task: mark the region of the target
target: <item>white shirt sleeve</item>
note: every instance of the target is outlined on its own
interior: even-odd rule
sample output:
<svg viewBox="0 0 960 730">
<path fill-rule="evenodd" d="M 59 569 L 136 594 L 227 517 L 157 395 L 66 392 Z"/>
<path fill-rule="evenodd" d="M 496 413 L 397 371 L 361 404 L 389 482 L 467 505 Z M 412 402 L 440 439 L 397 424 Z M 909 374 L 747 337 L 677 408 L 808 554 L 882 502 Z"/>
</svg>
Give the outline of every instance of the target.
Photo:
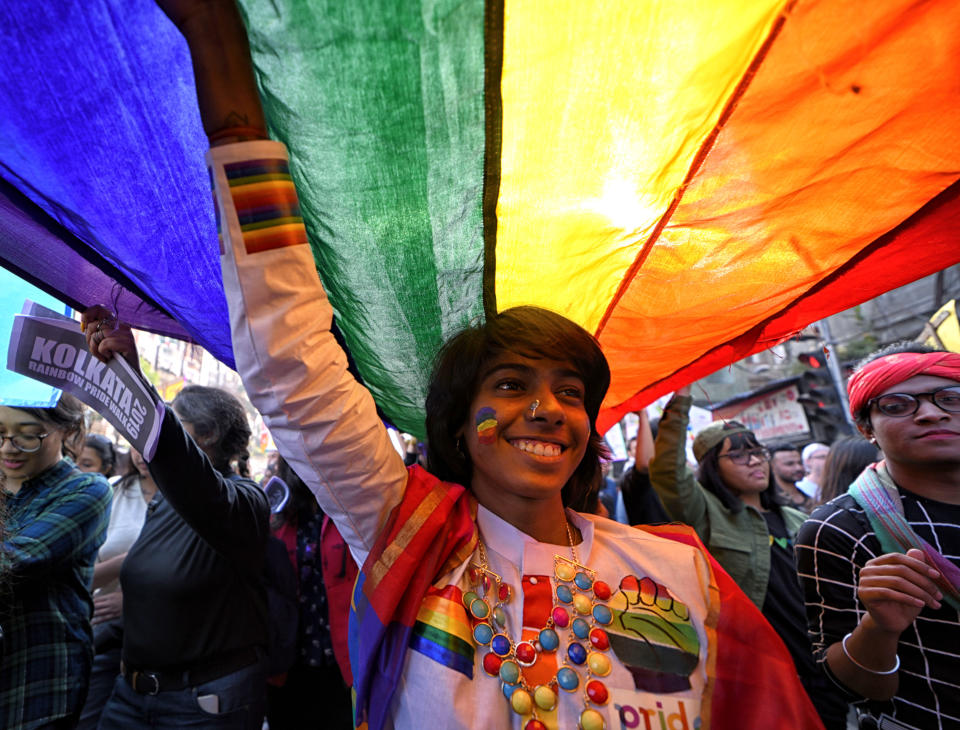
<svg viewBox="0 0 960 730">
<path fill-rule="evenodd" d="M 333 519 L 360 566 L 391 512 L 402 496 L 408 474 L 378 415 L 371 394 L 348 373 L 346 356 L 330 332 L 333 312 L 318 277 L 312 252 L 293 215 L 279 215 L 276 222 L 264 221 L 264 201 L 277 200 L 281 208 L 296 199 L 291 183 L 280 176 L 248 174 L 259 163 L 287 164 L 286 147 L 274 141 L 257 141 L 213 147 L 207 157 L 216 196 L 223 282 L 229 306 L 234 354 L 238 371 L 250 398 L 263 417 L 280 452 L 315 495 L 322 509 Z M 251 198 L 255 198 L 260 213 L 251 217 Z M 242 228 L 237 209 L 248 226 Z M 275 237 L 265 233 L 273 226 Z"/>
</svg>

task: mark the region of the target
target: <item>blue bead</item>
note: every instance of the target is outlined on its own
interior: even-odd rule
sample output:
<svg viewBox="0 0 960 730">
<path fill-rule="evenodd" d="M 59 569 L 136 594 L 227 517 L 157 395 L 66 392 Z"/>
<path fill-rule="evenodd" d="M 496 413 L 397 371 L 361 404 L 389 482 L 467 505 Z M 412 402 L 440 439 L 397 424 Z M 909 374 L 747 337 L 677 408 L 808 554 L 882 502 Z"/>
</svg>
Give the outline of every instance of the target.
<svg viewBox="0 0 960 730">
<path fill-rule="evenodd" d="M 568 667 L 561 667 L 557 672 L 556 677 L 558 685 L 561 689 L 570 692 L 575 691 L 579 684 L 579 677 L 575 670 Z"/>
<path fill-rule="evenodd" d="M 575 642 L 568 645 L 568 657 L 573 664 L 581 665 L 586 661 L 587 653 L 586 649 L 580 644 Z"/>
<path fill-rule="evenodd" d="M 573 599 L 573 594 L 568 585 L 557 585 L 556 591 L 557 599 L 563 603 L 571 603 Z"/>
<path fill-rule="evenodd" d="M 612 621 L 612 612 L 607 606 L 599 604 L 593 607 L 593 615 L 595 620 L 602 625 L 609 625 Z"/>
<path fill-rule="evenodd" d="M 590 625 L 582 618 L 576 618 L 572 624 L 572 630 L 576 637 L 580 639 L 586 639 L 589 634 Z"/>
<path fill-rule="evenodd" d="M 506 656 L 510 651 L 510 641 L 504 634 L 497 634 L 492 638 L 491 647 L 494 653 L 500 656 Z"/>
<path fill-rule="evenodd" d="M 511 696 L 520 686 L 519 684 L 512 684 L 502 683 L 502 691 L 504 695 L 509 700 Z"/>
<path fill-rule="evenodd" d="M 556 650 L 559 645 L 559 638 L 557 632 L 552 629 L 547 628 L 540 631 L 538 639 L 542 650 L 546 652 L 551 652 Z"/>
<path fill-rule="evenodd" d="M 493 636 L 493 631 L 489 624 L 481 623 L 474 628 L 473 635 L 475 640 L 478 644 L 485 645 L 489 643 Z"/>
<path fill-rule="evenodd" d="M 590 589 L 593 583 L 592 579 L 584 572 L 578 572 L 575 576 L 574 581 L 577 587 L 584 591 L 586 591 Z"/>
</svg>

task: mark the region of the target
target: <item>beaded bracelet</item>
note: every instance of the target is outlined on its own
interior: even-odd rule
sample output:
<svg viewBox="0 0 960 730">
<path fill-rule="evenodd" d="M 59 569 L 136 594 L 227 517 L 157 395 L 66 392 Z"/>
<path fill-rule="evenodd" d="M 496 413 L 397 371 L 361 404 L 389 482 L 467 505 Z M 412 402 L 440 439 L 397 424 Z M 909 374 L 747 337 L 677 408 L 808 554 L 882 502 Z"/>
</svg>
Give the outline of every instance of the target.
<svg viewBox="0 0 960 730">
<path fill-rule="evenodd" d="M 843 653 L 849 661 L 859 668 L 871 674 L 879 676 L 889 676 L 897 673 L 900 667 L 900 659 L 898 654 L 895 654 L 895 664 L 891 669 L 884 671 L 879 671 L 871 669 L 865 666 L 852 657 L 847 648 L 847 641 L 852 635 L 852 631 L 843 637 L 841 644 Z"/>
</svg>

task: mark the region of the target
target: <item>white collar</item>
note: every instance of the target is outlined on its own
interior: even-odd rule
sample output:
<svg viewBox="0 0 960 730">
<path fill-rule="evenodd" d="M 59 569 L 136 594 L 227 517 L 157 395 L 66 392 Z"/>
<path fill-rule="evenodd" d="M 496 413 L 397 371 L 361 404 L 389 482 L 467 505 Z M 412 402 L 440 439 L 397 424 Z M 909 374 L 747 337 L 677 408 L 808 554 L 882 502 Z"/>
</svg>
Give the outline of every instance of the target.
<svg viewBox="0 0 960 730">
<path fill-rule="evenodd" d="M 514 564 L 522 574 L 552 575 L 555 553 L 569 558 L 569 547 L 539 542 L 481 505 L 478 505 L 477 521 L 481 539 L 489 552 L 496 553 L 509 563 Z M 583 538 L 581 543 L 576 546 L 580 562 L 589 565 L 594 539 L 594 523 L 584 516 L 572 510 L 567 509 L 566 514 L 571 523 L 578 528 Z"/>
</svg>

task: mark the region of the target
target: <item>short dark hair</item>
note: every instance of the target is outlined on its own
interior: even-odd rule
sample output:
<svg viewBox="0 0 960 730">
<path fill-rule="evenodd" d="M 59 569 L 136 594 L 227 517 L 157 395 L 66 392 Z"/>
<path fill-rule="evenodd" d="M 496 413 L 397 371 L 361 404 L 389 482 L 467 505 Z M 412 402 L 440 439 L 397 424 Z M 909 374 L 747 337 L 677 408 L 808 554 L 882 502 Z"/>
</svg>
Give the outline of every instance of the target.
<svg viewBox="0 0 960 730">
<path fill-rule="evenodd" d="M 243 476 L 249 476 L 248 462 L 249 458 L 248 445 L 252 433 L 243 406 L 235 396 L 222 389 L 189 384 L 176 395 L 171 405 L 181 420 L 191 423 L 197 436 L 205 442 L 215 468 L 224 473 L 231 472 L 231 463 L 236 459 L 238 472 Z"/>
<path fill-rule="evenodd" d="M 592 491 L 599 490 L 602 475 L 600 460 L 608 455 L 602 436 L 596 429 L 596 418 L 610 382 L 609 366 L 596 340 L 583 328 L 555 312 L 532 306 L 513 307 L 489 318 L 483 324 L 468 328 L 451 338 L 440 350 L 432 375 L 426 400 L 426 423 L 429 470 L 440 479 L 469 486 L 472 478 L 472 464 L 465 448 L 458 446 L 457 434 L 468 420 L 470 407 L 488 364 L 499 355 L 508 352 L 536 359 L 543 358 L 569 362 L 583 379 L 585 388 L 584 406 L 590 422 L 591 432 L 585 455 L 561 493 L 564 505 L 579 511 L 585 511 Z"/>
<path fill-rule="evenodd" d="M 37 419 L 58 429 L 63 432 L 62 453 L 76 460 L 82 450 L 86 428 L 85 407 L 79 399 L 67 393 L 62 393 L 58 402 L 55 406 L 49 408 L 31 407 L 18 408 Z"/>
<path fill-rule="evenodd" d="M 116 449 L 112 441 L 105 436 L 98 434 L 88 434 L 85 439 L 84 443 L 84 447 L 94 450 L 97 454 L 101 462 L 101 473 L 105 476 L 111 476 L 117 459 Z"/>
<path fill-rule="evenodd" d="M 798 454 L 802 451 L 798 446 L 788 442 L 775 442 L 766 446 L 771 455 L 783 452 L 797 452 Z"/>
<path fill-rule="evenodd" d="M 918 342 L 900 341 L 883 347 L 869 354 L 856 363 L 854 370 L 856 372 L 862 369 L 871 362 L 886 356 L 903 353 L 925 354 L 944 351 Z M 871 405 L 867 403 L 854 414 L 855 423 L 860 427 L 867 427 L 871 426 L 869 417 Z"/>
<path fill-rule="evenodd" d="M 741 431 L 732 434 L 707 451 L 703 456 L 699 464 L 698 481 L 710 492 L 720 500 L 724 507 L 734 513 L 740 512 L 744 507 L 743 502 L 725 484 L 720 474 L 719 465 L 719 455 L 725 440 L 730 439 L 730 450 L 757 448 L 761 446 L 753 431 Z M 785 499 L 778 493 L 772 469 L 770 469 L 769 485 L 759 496 L 764 509 L 770 510 L 786 504 Z M 723 429 L 743 428 L 743 425 L 735 421 L 727 421 Z"/>
</svg>

